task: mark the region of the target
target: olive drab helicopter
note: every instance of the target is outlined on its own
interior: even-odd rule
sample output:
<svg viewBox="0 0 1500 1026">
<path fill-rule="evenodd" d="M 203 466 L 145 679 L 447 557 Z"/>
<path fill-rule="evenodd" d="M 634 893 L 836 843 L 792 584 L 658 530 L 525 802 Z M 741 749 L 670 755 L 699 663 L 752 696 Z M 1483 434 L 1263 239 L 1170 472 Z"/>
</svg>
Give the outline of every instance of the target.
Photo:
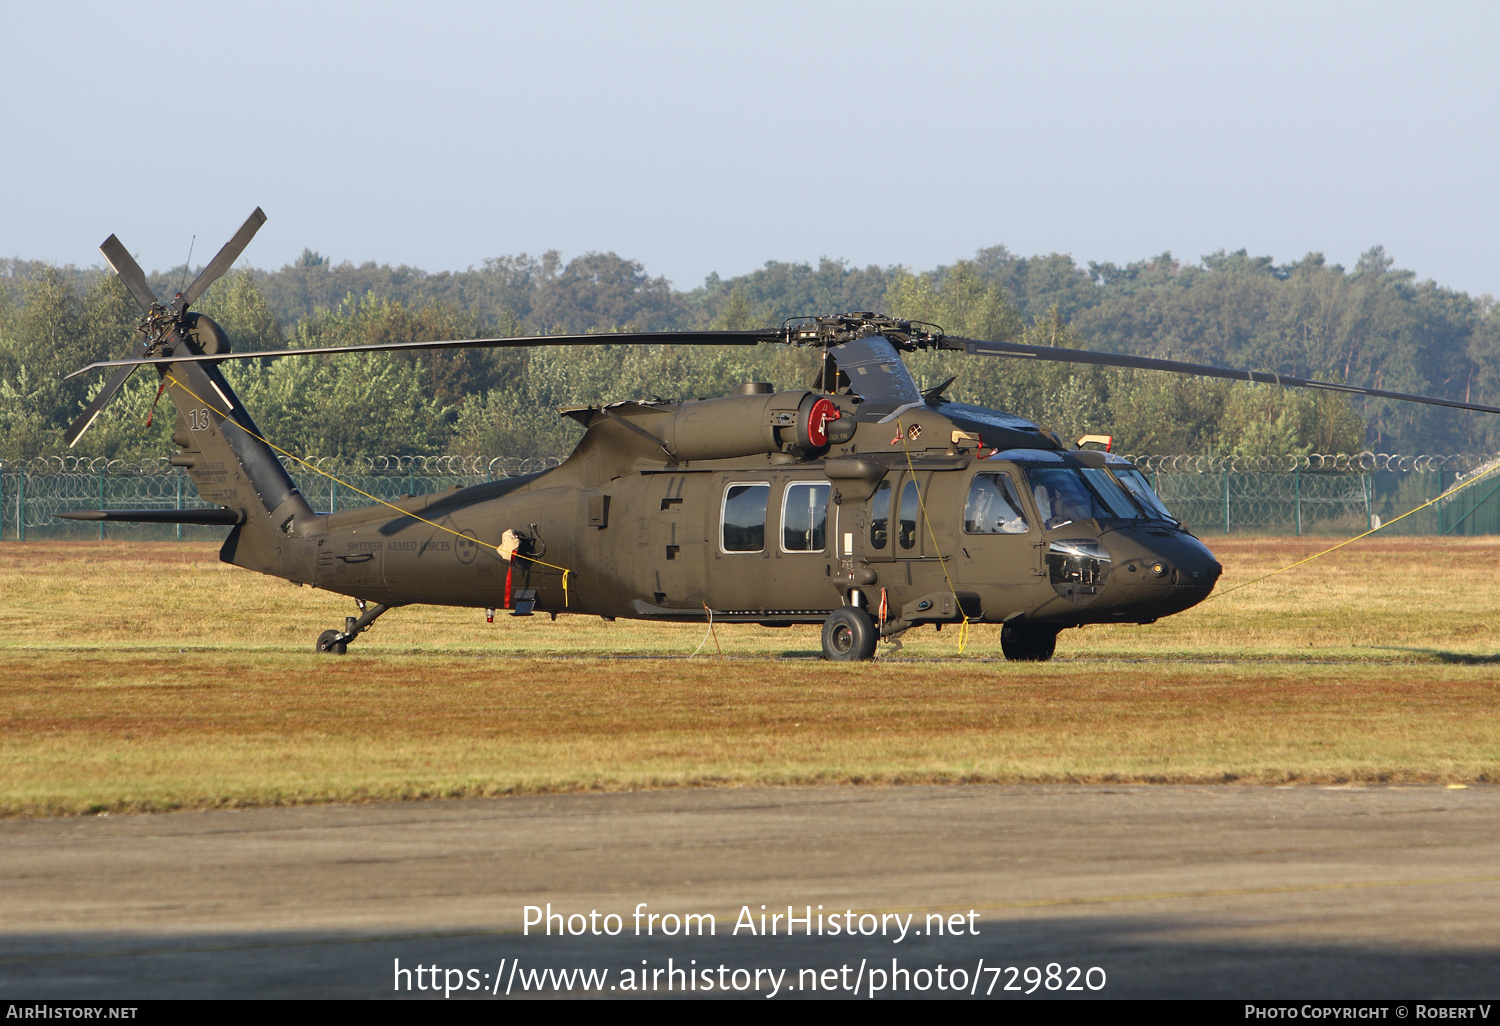
<svg viewBox="0 0 1500 1026">
<path fill-rule="evenodd" d="M 1318 389 L 1500 413 L 1483 405 L 1206 365 L 948 336 L 934 325 L 861 313 L 793 319 L 774 329 L 491 338 L 235 353 L 220 326 L 188 308 L 237 258 L 266 218 L 258 208 L 188 289 L 162 305 L 125 247 L 112 235 L 100 249 L 144 311 L 141 355 L 82 367 L 117 369 L 65 436 L 75 443 L 137 366 L 151 366 L 177 408 L 172 464 L 184 468 L 210 510 L 77 510 L 71 519 L 225 526 L 222 561 L 355 598 L 361 614 L 316 637 L 317 652 L 341 653 L 382 614 L 415 603 L 511 611 L 698 623 L 822 624 L 822 653 L 838 662 L 871 659 L 880 641 L 922 625 L 1000 623 L 1002 653 L 1012 660 L 1047 660 L 1063 628 L 1098 623 L 1149 623 L 1204 601 L 1222 572 L 1212 552 L 1169 512 L 1138 468 L 1114 453 L 1069 445 L 1020 417 L 944 398 L 942 386 L 922 392 L 901 357 L 916 350 L 1154 370 Z M 776 391 L 768 383 L 746 382 L 728 396 L 690 401 L 627 400 L 561 409 L 587 430 L 565 463 L 540 473 L 325 514 L 314 511 L 221 372 L 224 361 L 357 352 L 604 344 L 801 345 L 824 353 L 818 380 L 808 388 Z"/>
</svg>

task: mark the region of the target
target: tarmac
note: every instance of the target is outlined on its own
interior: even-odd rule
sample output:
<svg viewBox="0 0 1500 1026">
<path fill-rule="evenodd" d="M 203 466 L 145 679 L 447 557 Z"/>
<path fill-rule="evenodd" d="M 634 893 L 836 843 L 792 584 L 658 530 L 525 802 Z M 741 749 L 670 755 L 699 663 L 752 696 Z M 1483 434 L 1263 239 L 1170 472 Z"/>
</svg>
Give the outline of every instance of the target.
<svg viewBox="0 0 1500 1026">
<path fill-rule="evenodd" d="M 1500 991 L 1500 787 L 1277 787 L 1230 785 L 856 787 L 707 789 L 0 821 L 0 999 L 359 997 L 480 998 L 544 994 L 737 996 L 761 1000 L 829 996 L 1098 999 L 1128 997 L 1332 999 L 1494 998 Z"/>
</svg>

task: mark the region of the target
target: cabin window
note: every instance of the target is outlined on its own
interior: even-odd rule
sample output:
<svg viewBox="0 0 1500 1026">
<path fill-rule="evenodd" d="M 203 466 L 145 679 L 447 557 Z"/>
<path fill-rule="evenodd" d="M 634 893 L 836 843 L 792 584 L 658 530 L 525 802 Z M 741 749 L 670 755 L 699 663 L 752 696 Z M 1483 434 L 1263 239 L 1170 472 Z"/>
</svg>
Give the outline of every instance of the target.
<svg viewBox="0 0 1500 1026">
<path fill-rule="evenodd" d="M 918 525 L 920 514 L 920 498 L 916 481 L 909 479 L 902 490 L 898 538 L 901 549 L 912 549 L 917 546 L 918 534 Z"/>
<path fill-rule="evenodd" d="M 764 552 L 767 505 L 770 489 L 769 482 L 748 483 L 734 483 L 727 486 L 724 497 L 721 516 L 722 534 L 722 549 L 726 552 Z"/>
<path fill-rule="evenodd" d="M 964 531 L 970 534 L 1025 534 L 1028 526 L 1018 494 L 1009 474 L 982 474 L 975 477 L 969 491 L 964 514 Z"/>
<path fill-rule="evenodd" d="M 886 548 L 888 541 L 889 522 L 891 510 L 892 487 L 889 481 L 882 481 L 879 486 L 872 500 L 870 537 L 871 549 L 882 550 Z"/>
<path fill-rule="evenodd" d="M 782 547 L 784 551 L 823 551 L 826 546 L 826 532 L 830 487 L 829 483 L 792 483 L 786 487 L 782 513 Z"/>
</svg>

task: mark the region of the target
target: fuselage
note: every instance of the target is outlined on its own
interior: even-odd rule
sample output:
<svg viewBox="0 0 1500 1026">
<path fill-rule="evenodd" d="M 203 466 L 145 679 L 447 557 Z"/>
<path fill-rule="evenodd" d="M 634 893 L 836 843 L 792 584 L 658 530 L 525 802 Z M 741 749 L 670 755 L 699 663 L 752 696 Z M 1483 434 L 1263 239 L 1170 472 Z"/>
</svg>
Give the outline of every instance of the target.
<svg viewBox="0 0 1500 1026">
<path fill-rule="evenodd" d="M 628 404 L 586 419 L 590 431 L 568 462 L 541 474 L 408 499 L 398 504 L 409 516 L 380 505 L 323 516 L 306 530 L 292 579 L 375 602 L 505 608 L 508 596 L 533 589 L 538 612 L 665 620 L 819 624 L 842 605 L 860 605 L 901 626 L 962 620 L 1068 626 L 1087 623 L 1148 622 L 1192 606 L 1208 596 L 1222 569 L 1208 549 L 1173 519 L 1129 462 L 1098 451 L 1064 451 L 1048 436 L 1018 418 L 957 404 L 926 405 L 887 419 L 864 416 L 850 396 L 837 396 L 841 427 L 820 451 L 733 451 L 761 445 L 764 400 L 737 442 L 731 429 L 715 442 L 690 441 L 680 405 Z M 744 413 L 748 396 L 689 404 L 702 426 Z M 523 538 L 520 556 L 508 562 L 497 549 L 507 530 Z M 997 449 L 983 435 L 1021 443 Z M 684 448 L 708 458 L 680 458 Z"/>
</svg>

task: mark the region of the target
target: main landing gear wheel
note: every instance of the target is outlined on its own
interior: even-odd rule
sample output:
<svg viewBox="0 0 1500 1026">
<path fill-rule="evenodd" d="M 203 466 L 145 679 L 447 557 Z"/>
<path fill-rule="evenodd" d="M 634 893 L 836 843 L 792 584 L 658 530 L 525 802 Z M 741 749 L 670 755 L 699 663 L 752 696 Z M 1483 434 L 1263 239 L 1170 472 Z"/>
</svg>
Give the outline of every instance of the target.
<svg viewBox="0 0 1500 1026">
<path fill-rule="evenodd" d="M 316 642 L 315 651 L 324 654 L 336 654 L 343 655 L 347 653 L 347 642 L 335 642 L 341 636 L 341 632 L 334 630 L 326 630 L 319 635 Z"/>
<path fill-rule="evenodd" d="M 862 608 L 846 606 L 833 612 L 824 623 L 822 634 L 822 647 L 825 658 L 832 661 L 864 661 L 873 658 L 878 640 L 878 631 L 870 615 Z"/>
<path fill-rule="evenodd" d="M 1002 627 L 1001 638 L 1002 651 L 1007 660 L 1043 662 L 1052 659 L 1056 646 L 1057 630 L 1039 626 L 1006 624 Z"/>
</svg>

